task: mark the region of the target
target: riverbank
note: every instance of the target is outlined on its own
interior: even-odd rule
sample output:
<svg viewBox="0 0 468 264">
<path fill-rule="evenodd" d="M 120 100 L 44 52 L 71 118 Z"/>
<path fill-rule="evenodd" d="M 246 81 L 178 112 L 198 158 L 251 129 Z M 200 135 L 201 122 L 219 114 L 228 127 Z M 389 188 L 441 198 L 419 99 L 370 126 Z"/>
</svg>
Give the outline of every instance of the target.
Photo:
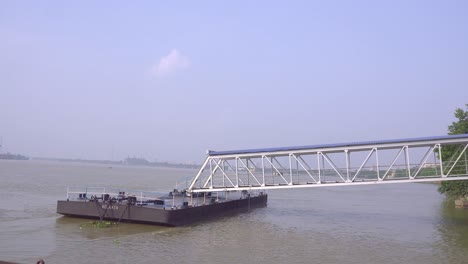
<svg viewBox="0 0 468 264">
<path fill-rule="evenodd" d="M 461 198 L 457 199 L 454 201 L 456 209 L 457 208 L 461 208 L 468 209 L 468 197 L 464 197 L 466 198 Z"/>
<path fill-rule="evenodd" d="M 134 166 L 159 167 L 160 168 L 169 168 L 192 169 L 197 169 L 201 166 L 198 164 L 174 163 L 166 162 L 150 162 L 144 159 L 136 158 L 128 158 L 122 161 L 100 160 L 79 159 L 59 158 L 53 158 L 35 157 L 31 160 L 45 161 L 66 162 L 95 164 L 110 165 L 119 166 L 117 165 Z"/>
</svg>

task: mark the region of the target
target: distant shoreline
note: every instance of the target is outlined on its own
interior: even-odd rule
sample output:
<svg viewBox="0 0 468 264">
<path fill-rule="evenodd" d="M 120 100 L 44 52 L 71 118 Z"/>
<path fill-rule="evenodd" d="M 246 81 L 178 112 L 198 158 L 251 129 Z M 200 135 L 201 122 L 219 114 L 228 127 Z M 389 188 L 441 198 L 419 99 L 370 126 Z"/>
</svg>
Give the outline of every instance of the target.
<svg viewBox="0 0 468 264">
<path fill-rule="evenodd" d="M 29 160 L 30 158 L 26 156 L 18 154 L 14 154 L 7 152 L 8 153 L 0 154 L 0 159 L 7 160 Z"/>
<path fill-rule="evenodd" d="M 122 161 L 100 160 L 79 159 L 61 158 L 34 157 L 29 158 L 25 156 L 19 155 L 9 154 L 0 154 L 0 160 L 33 160 L 46 161 L 67 162 L 84 163 L 95 164 L 110 165 L 139 166 L 152 167 L 175 168 L 196 169 L 200 168 L 200 164 L 173 163 L 165 162 L 150 162 L 144 159 L 136 158 L 128 158 Z"/>
<path fill-rule="evenodd" d="M 58 161 L 59 162 L 74 162 L 95 164 L 114 165 L 140 166 L 155 167 L 176 168 L 197 169 L 201 166 L 197 164 L 174 163 L 164 162 L 149 162 L 144 159 L 128 158 L 122 161 L 100 160 L 77 159 L 57 158 L 47 158 L 35 157 L 34 160 Z"/>
</svg>

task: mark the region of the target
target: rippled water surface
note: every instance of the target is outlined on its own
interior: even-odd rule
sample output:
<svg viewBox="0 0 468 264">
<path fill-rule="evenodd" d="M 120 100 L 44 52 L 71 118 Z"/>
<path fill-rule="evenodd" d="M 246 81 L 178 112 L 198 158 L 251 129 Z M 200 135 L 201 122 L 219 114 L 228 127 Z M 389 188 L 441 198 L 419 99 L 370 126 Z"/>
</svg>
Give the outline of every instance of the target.
<svg viewBox="0 0 468 264">
<path fill-rule="evenodd" d="M 35 263 L 40 257 L 49 263 L 263 263 L 468 263 L 468 210 L 456 209 L 437 193 L 437 186 L 430 184 L 392 184 L 384 186 L 366 186 L 336 187 L 270 191 L 268 207 L 255 210 L 249 213 L 176 228 L 131 224 L 121 224 L 117 227 L 105 229 L 79 228 L 87 220 L 59 216 L 55 213 L 56 201 L 65 197 L 67 186 L 97 186 L 124 187 L 129 189 L 169 191 L 178 179 L 194 175 L 194 170 L 132 167 L 37 161 L 0 161 L 0 260 L 16 261 L 22 263 Z"/>
</svg>

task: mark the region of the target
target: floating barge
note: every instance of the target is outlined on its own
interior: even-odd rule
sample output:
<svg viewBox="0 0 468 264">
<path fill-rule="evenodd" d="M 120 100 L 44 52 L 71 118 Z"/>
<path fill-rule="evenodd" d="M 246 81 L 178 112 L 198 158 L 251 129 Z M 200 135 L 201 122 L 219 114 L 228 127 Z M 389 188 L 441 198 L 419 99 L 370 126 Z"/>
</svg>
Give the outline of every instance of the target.
<svg viewBox="0 0 468 264">
<path fill-rule="evenodd" d="M 175 190 L 166 194 L 147 192 L 120 190 L 105 188 L 89 188 L 67 189 L 67 199 L 57 201 L 57 213 L 67 216 L 121 222 L 152 224 L 170 226 L 181 226 L 204 220 L 212 219 L 217 217 L 247 212 L 254 208 L 265 207 L 267 203 L 267 195 L 263 192 L 249 192 L 245 191 L 237 192 L 208 192 L 188 194 L 184 191 Z"/>
</svg>

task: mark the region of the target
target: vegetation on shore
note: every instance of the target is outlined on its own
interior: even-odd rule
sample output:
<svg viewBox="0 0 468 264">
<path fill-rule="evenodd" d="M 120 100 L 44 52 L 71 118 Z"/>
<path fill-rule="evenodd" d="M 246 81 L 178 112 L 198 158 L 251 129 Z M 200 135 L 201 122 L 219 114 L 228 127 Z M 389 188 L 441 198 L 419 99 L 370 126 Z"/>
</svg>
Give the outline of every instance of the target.
<svg viewBox="0 0 468 264">
<path fill-rule="evenodd" d="M 466 197 L 468 196 L 468 181 L 443 181 L 440 186 L 438 190 L 441 193 L 446 195 L 447 197 L 455 199 Z M 467 111 L 460 108 L 456 108 L 454 115 L 458 120 L 453 122 L 448 128 L 449 132 L 448 135 L 463 134 L 468 134 L 468 104 L 466 104 Z M 443 148 L 441 154 L 443 160 L 449 160 L 453 155 L 460 154 L 460 149 L 456 148 L 456 146 L 447 146 Z M 452 170 L 451 174 L 459 174 L 466 173 L 467 164 L 465 159 L 461 159 L 463 160 L 459 160 L 459 166 L 457 166 Z"/>
<path fill-rule="evenodd" d="M 94 221 L 90 222 L 84 223 L 80 225 L 80 228 L 108 228 L 113 227 L 117 225 L 118 225 L 118 223 L 109 221 Z"/>
</svg>

